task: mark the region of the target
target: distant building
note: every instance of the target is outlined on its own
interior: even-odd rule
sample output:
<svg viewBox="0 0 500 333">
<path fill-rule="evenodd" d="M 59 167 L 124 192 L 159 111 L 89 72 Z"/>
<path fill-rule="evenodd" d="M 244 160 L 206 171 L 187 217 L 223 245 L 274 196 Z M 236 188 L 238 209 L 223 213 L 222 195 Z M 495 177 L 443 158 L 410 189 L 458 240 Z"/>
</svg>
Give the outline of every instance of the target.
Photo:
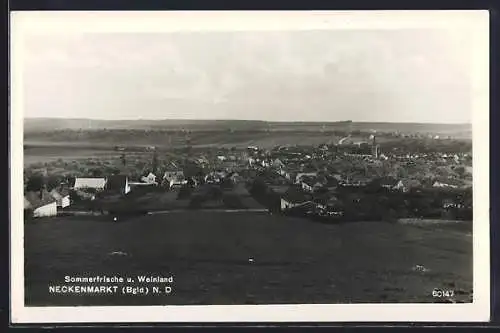
<svg viewBox="0 0 500 333">
<path fill-rule="evenodd" d="M 442 207 L 445 209 L 459 209 L 464 207 L 465 206 L 460 203 L 453 201 L 455 200 L 448 199 L 444 199 L 443 202 Z"/>
<path fill-rule="evenodd" d="M 298 183 L 300 183 L 302 179 L 302 178 L 307 177 L 315 177 L 317 176 L 317 172 L 305 172 L 301 173 L 298 173 L 295 178 L 295 182 Z"/>
<path fill-rule="evenodd" d="M 311 192 L 313 191 L 313 185 L 311 181 L 309 180 L 305 180 L 301 182 L 301 186 L 304 191 Z"/>
<path fill-rule="evenodd" d="M 180 187 L 184 185 L 188 182 L 184 173 L 182 170 L 171 170 L 165 172 L 163 178 L 164 184 L 165 184 L 170 188 Z"/>
<path fill-rule="evenodd" d="M 75 180 L 74 189 L 77 190 L 85 190 L 92 189 L 97 191 L 101 191 L 105 189 L 106 183 L 106 179 L 104 178 L 76 178 Z"/>
<path fill-rule="evenodd" d="M 301 206 L 308 203 L 311 203 L 309 196 L 302 192 L 298 189 L 291 187 L 283 194 L 280 201 L 281 201 L 281 209 L 282 211 Z"/>
<path fill-rule="evenodd" d="M 406 192 L 411 191 L 409 190 L 420 188 L 422 187 L 422 183 L 420 181 L 413 179 L 403 180 L 403 191 Z"/>
<path fill-rule="evenodd" d="M 451 179 L 447 180 L 436 180 L 433 184 L 432 186 L 436 188 L 451 188 L 455 189 L 461 187 L 461 184 L 458 182 Z"/>
<path fill-rule="evenodd" d="M 403 190 L 405 186 L 404 185 L 403 181 L 392 177 L 385 177 L 375 180 L 375 183 L 384 188 L 391 190 Z"/>
<path fill-rule="evenodd" d="M 169 183 L 169 187 L 172 188 L 176 188 L 181 187 L 189 182 L 188 181 L 188 180 L 184 178 L 177 178 L 175 179 L 171 179 Z"/>
<path fill-rule="evenodd" d="M 280 169 L 285 167 L 284 163 L 278 158 L 277 158 L 272 162 L 272 166 L 276 168 L 279 168 Z"/>
<path fill-rule="evenodd" d="M 143 176 L 141 179 L 141 180 L 143 183 L 152 184 L 157 184 L 156 179 L 156 175 L 152 174 L 154 173 L 150 173 L 146 176 Z"/>
<path fill-rule="evenodd" d="M 53 189 L 50 193 L 55 200 L 56 200 L 57 206 L 59 208 L 64 208 L 70 206 L 71 201 L 70 200 L 70 196 L 69 192 L 65 189 L 61 189 L 59 190 Z"/>
<path fill-rule="evenodd" d="M 164 173 L 163 180 L 169 183 L 170 183 L 171 180 L 180 178 L 184 178 L 184 172 L 181 170 L 169 170 L 171 171 L 167 171 Z"/>
</svg>

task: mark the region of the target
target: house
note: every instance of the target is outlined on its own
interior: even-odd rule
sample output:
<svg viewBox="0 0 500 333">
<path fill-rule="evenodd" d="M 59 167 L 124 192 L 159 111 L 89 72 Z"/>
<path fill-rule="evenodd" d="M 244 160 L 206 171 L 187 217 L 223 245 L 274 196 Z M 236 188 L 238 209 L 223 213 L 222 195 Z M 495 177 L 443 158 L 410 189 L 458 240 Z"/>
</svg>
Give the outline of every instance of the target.
<svg viewBox="0 0 500 333">
<path fill-rule="evenodd" d="M 442 207 L 445 209 L 459 208 L 463 208 L 463 205 L 454 201 L 455 200 L 448 199 L 444 199 L 443 202 Z"/>
<path fill-rule="evenodd" d="M 403 181 L 392 177 L 385 177 L 373 181 L 381 187 L 391 190 L 397 190 L 404 191 L 406 187 Z"/>
<path fill-rule="evenodd" d="M 164 173 L 163 180 L 167 182 L 168 183 L 170 183 L 170 181 L 175 179 L 184 178 L 184 172 L 181 170 L 169 170 Z"/>
<path fill-rule="evenodd" d="M 40 217 L 57 216 L 57 204 L 56 200 L 48 191 L 44 190 L 40 190 L 39 192 L 30 192 L 26 193 L 25 198 L 25 205 L 27 200 L 29 209 L 33 210 L 33 217 Z"/>
<path fill-rule="evenodd" d="M 94 200 L 96 199 L 96 195 L 92 193 L 90 193 L 84 190 L 75 190 L 74 192 L 70 193 L 70 201 L 77 200 Z"/>
<path fill-rule="evenodd" d="M 317 176 L 317 172 L 300 172 L 302 173 L 297 173 L 296 178 L 295 176 L 295 181 L 296 183 L 300 183 L 302 178 L 305 177 L 315 177 Z"/>
<path fill-rule="evenodd" d="M 403 180 L 403 186 L 402 190 L 405 192 L 407 192 L 413 189 L 416 189 L 422 187 L 421 181 L 414 179 Z"/>
<path fill-rule="evenodd" d="M 281 200 L 281 210 L 285 210 L 297 207 L 311 202 L 311 201 L 309 196 L 298 189 L 293 187 L 291 187 L 282 195 Z"/>
<path fill-rule="evenodd" d="M 156 179 L 156 175 L 152 174 L 154 173 L 150 173 L 146 176 L 143 176 L 141 179 L 141 180 L 143 183 L 152 184 L 157 184 Z"/>
<path fill-rule="evenodd" d="M 272 165 L 273 167 L 281 169 L 281 168 L 285 167 L 284 163 L 278 158 L 276 158 L 272 163 Z"/>
<path fill-rule="evenodd" d="M 289 173 L 283 169 L 279 169 L 278 172 L 278 174 L 282 176 L 288 180 L 290 180 L 291 177 Z"/>
<path fill-rule="evenodd" d="M 128 177 L 124 175 L 112 175 L 114 176 L 110 176 L 107 180 L 106 186 L 106 190 L 112 192 L 118 192 L 124 195 L 130 192 L 130 185 L 128 179 Z"/>
<path fill-rule="evenodd" d="M 59 208 L 64 208 L 69 206 L 71 202 L 70 199 L 70 195 L 68 190 L 64 189 L 58 189 L 60 190 L 53 189 L 53 190 L 49 192 L 56 201 L 58 209 Z"/>
<path fill-rule="evenodd" d="M 320 196 L 315 199 L 316 204 L 317 202 L 317 207 L 323 211 L 326 215 L 331 216 L 336 216 L 343 215 L 343 205 L 341 201 L 335 196 L 330 195 L 332 194 L 327 193 L 325 194 Z"/>
<path fill-rule="evenodd" d="M 104 178 L 75 178 L 75 183 L 73 188 L 76 190 L 87 190 L 91 189 L 96 191 L 100 191 L 104 190 L 106 183 L 106 179 Z"/>
<path fill-rule="evenodd" d="M 204 156 L 202 156 L 198 158 L 197 161 L 200 164 L 207 164 L 209 163 L 208 159 Z"/>
<path fill-rule="evenodd" d="M 224 161 L 219 165 L 219 169 L 220 168 L 226 171 L 230 171 L 234 170 L 238 167 L 238 163 L 234 161 Z"/>
<path fill-rule="evenodd" d="M 367 185 L 370 181 L 370 179 L 366 177 L 357 175 L 352 175 L 354 176 L 347 176 L 345 180 L 342 181 L 342 185 L 344 186 L 351 187 L 362 187 Z"/>
<path fill-rule="evenodd" d="M 310 184 L 306 181 L 305 181 L 301 183 L 302 188 L 304 191 L 311 192 L 313 191 L 313 185 Z"/>
<path fill-rule="evenodd" d="M 312 188 L 313 186 L 313 191 L 316 191 L 321 189 L 324 188 L 324 183 L 320 181 L 316 181 L 316 183 L 315 181 L 313 185 Z"/>
<path fill-rule="evenodd" d="M 168 184 L 170 188 L 178 188 L 188 183 L 188 180 L 183 176 L 185 175 L 179 175 L 178 177 L 171 179 L 170 180 Z"/>
<path fill-rule="evenodd" d="M 308 192 L 312 192 L 316 183 L 316 179 L 313 177 L 309 176 L 305 176 L 301 178 L 300 183 L 301 186 L 304 191 Z"/>
<path fill-rule="evenodd" d="M 461 182 L 457 180 L 450 178 L 448 179 L 442 179 L 434 181 L 432 187 L 439 188 L 452 188 L 454 189 L 462 187 L 464 184 Z"/>
<path fill-rule="evenodd" d="M 236 172 L 231 173 L 228 177 L 232 180 L 231 181 L 234 183 L 235 183 L 241 180 L 243 178 Z"/>
</svg>

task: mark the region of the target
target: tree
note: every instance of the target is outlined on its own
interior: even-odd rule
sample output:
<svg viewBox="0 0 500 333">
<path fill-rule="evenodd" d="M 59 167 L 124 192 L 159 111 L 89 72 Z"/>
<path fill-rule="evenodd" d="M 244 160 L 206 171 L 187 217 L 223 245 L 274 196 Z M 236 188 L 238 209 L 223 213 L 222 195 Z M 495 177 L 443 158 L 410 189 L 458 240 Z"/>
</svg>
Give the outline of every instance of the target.
<svg viewBox="0 0 500 333">
<path fill-rule="evenodd" d="M 458 175 L 461 178 L 463 178 L 466 172 L 466 170 L 464 166 L 457 166 L 454 170 Z"/>
<path fill-rule="evenodd" d="M 40 191 L 43 187 L 45 184 L 45 179 L 43 175 L 39 174 L 30 175 L 27 181 L 26 188 L 27 191 Z"/>
<path fill-rule="evenodd" d="M 92 177 L 102 177 L 103 175 L 103 173 L 101 169 L 99 168 L 94 168 L 90 170 L 90 173 Z"/>
<path fill-rule="evenodd" d="M 49 176 L 46 181 L 47 185 L 47 188 L 49 191 L 58 187 L 61 183 L 63 179 L 61 177 L 55 176 Z"/>
</svg>

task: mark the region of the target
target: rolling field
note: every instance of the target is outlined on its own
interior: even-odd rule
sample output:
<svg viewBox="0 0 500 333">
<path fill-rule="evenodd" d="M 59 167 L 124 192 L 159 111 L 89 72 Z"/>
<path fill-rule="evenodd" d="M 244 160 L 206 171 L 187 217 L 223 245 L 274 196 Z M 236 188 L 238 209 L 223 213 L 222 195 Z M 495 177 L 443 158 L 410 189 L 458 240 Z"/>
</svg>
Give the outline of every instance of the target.
<svg viewBox="0 0 500 333">
<path fill-rule="evenodd" d="M 466 228 L 453 226 L 418 226 L 373 222 L 363 222 L 334 225 L 315 223 L 304 219 L 276 216 L 265 213 L 231 213 L 187 211 L 180 213 L 138 217 L 113 224 L 104 218 L 88 217 L 71 217 L 44 219 L 25 225 L 25 298 L 27 306 L 111 305 L 210 304 L 351 303 L 362 302 L 432 302 L 431 292 L 434 288 L 453 289 L 457 300 L 469 301 L 472 287 L 472 238 Z M 172 293 L 153 295 L 65 295 L 49 294 L 48 285 L 62 285 L 65 276 L 117 275 L 135 278 L 139 274 L 173 276 Z M 415 270 L 416 264 L 426 269 Z M 111 255 L 116 251 L 123 255 Z M 136 280 L 134 286 L 141 286 Z"/>
<path fill-rule="evenodd" d="M 36 134 L 30 134 L 25 137 L 25 145 L 33 146 L 33 149 L 45 148 L 64 149 L 70 149 L 74 148 L 87 149 L 92 148 L 97 150 L 113 148 L 116 144 L 123 145 L 130 147 L 142 147 L 153 145 L 164 148 L 169 148 L 184 147 L 186 143 L 185 134 L 174 134 L 154 133 L 147 136 L 142 136 L 142 132 L 133 135 L 123 132 L 108 133 L 88 135 L 83 139 L 75 135 L 48 137 L 46 133 Z M 200 148 L 207 147 L 219 147 L 228 148 L 232 147 L 243 148 L 253 145 L 266 148 L 270 148 L 280 145 L 300 144 L 301 145 L 316 145 L 328 143 L 336 143 L 341 137 L 326 133 L 301 131 L 273 132 L 240 132 L 230 133 L 221 131 L 219 132 L 195 132 L 190 134 L 191 146 Z"/>
<path fill-rule="evenodd" d="M 37 163 L 49 163 L 58 159 L 71 160 L 75 160 L 89 158 L 117 158 L 121 155 L 119 153 L 110 149 L 93 149 L 74 147 L 75 148 L 59 147 L 51 147 L 39 147 L 27 149 L 24 150 L 24 166 L 28 166 Z"/>
</svg>

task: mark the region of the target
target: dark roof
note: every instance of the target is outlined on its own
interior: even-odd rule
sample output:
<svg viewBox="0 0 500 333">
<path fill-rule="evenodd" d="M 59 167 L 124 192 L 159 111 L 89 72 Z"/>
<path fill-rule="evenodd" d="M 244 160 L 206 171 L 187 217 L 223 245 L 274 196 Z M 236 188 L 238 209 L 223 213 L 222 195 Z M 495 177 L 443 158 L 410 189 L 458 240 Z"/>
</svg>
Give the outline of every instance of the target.
<svg viewBox="0 0 500 333">
<path fill-rule="evenodd" d="M 310 200 L 310 196 L 304 193 L 300 190 L 294 187 L 290 187 L 282 196 L 283 199 L 289 202 L 294 203 L 300 203 L 305 202 Z"/>
<path fill-rule="evenodd" d="M 315 177 L 308 176 L 304 176 L 303 178 L 302 176 L 302 182 L 310 186 L 312 186 L 317 182 L 317 178 Z"/>
<path fill-rule="evenodd" d="M 107 181 L 106 188 L 110 190 L 120 190 L 125 188 L 126 186 L 127 180 L 127 176 L 123 175 L 114 175 L 109 177 L 108 177 Z"/>
<path fill-rule="evenodd" d="M 56 201 L 48 191 L 44 190 L 40 192 L 27 192 L 25 196 L 26 199 L 28 200 L 34 210 L 35 209 L 50 204 Z"/>
</svg>

